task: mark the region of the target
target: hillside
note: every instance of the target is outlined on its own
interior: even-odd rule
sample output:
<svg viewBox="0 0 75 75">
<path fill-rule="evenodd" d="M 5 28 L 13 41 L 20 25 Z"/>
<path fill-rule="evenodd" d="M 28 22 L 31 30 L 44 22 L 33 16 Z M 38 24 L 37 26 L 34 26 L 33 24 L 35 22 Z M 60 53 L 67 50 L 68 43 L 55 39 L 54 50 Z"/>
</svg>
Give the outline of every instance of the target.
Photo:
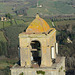
<svg viewBox="0 0 75 75">
<path fill-rule="evenodd" d="M 33 8 L 29 8 L 28 13 L 29 16 L 37 13 L 37 12 L 41 14 L 41 15 L 50 16 L 48 15 L 53 15 L 66 14 L 74 14 L 75 13 L 75 9 L 72 5 L 68 4 L 71 3 L 71 0 L 67 1 L 69 0 L 62 0 L 64 1 L 60 0 L 38 0 L 38 5 L 42 5 L 42 7 L 40 8 L 35 7 Z"/>
<path fill-rule="evenodd" d="M 17 62 L 18 62 L 19 58 L 18 60 L 19 54 L 19 41 L 18 36 L 20 33 L 25 31 L 28 26 L 33 20 L 35 18 L 34 16 L 36 15 L 37 11 L 43 19 L 45 19 L 50 26 L 50 27 L 54 27 L 57 30 L 57 34 L 56 37 L 57 41 L 59 44 L 59 55 L 67 57 L 66 58 L 66 75 L 75 75 L 74 72 L 75 74 L 75 0 L 38 0 L 38 6 L 42 5 L 42 7 L 37 7 L 37 0 L 0 0 L 0 16 L 6 15 L 5 14 L 5 13 L 9 14 L 13 17 L 10 19 L 9 20 L 7 16 L 7 21 L 0 21 L 0 75 L 10 75 L 10 70 L 9 70 L 12 65 L 13 65 Z M 67 40 L 68 36 L 72 42 L 73 43 L 68 43 Z M 54 23 L 54 26 L 53 25 Z"/>
<path fill-rule="evenodd" d="M 0 32 L 0 55 L 6 55 L 7 53 L 7 41 L 5 37 L 3 32 L 1 30 Z"/>
<path fill-rule="evenodd" d="M 7 42 L 2 31 L 0 31 L 0 41 Z"/>
<path fill-rule="evenodd" d="M 23 11 L 25 10 L 24 14 L 25 13 L 27 13 L 26 17 L 27 16 L 35 16 L 36 13 L 40 13 L 38 14 L 46 16 L 52 15 L 67 14 L 75 14 L 75 0 L 38 0 L 38 3 L 37 0 L 0 0 L 0 15 L 4 15 L 5 13 L 9 13 L 13 15 L 16 15 L 16 12 L 24 10 Z M 37 2 L 38 4 L 38 6 L 42 5 L 42 7 L 37 7 Z"/>
<path fill-rule="evenodd" d="M 57 31 L 57 41 L 59 44 L 59 53 L 61 56 L 65 56 L 66 58 L 66 75 L 74 75 L 74 72 L 73 72 L 75 68 L 75 62 L 74 64 L 75 60 L 75 34 L 74 36 L 75 32 L 75 19 L 74 15 L 73 17 L 64 17 L 58 16 L 60 17 L 44 17 L 44 18 L 48 23 L 50 26 L 51 27 L 55 27 L 55 28 Z M 13 19 L 12 21 L 12 25 L 10 25 L 6 27 L 5 26 L 6 24 L 7 25 L 7 22 L 3 23 L 5 24 L 4 26 L 5 27 L 0 29 L 2 30 L 0 35 L 4 37 L 0 37 L 0 40 L 1 38 L 4 42 L 5 39 L 2 38 L 6 38 L 4 36 L 5 35 L 7 38 L 7 43 L 3 42 L 0 42 L 0 58 L 3 54 L 4 55 L 11 59 L 12 58 L 18 57 L 18 50 L 19 52 L 18 48 L 19 46 L 18 37 L 19 33 L 23 32 L 24 31 L 25 31 L 28 26 L 32 21 L 34 18 L 35 17 L 15 17 L 14 21 Z M 14 58 L 11 62 L 10 60 L 4 61 L 5 60 L 4 58 L 3 63 L 1 59 L 0 64 L 1 62 L 0 69 L 0 75 L 1 73 L 1 72 L 5 74 L 1 74 L 4 75 L 6 75 L 5 73 L 9 73 L 10 72 L 9 69 L 11 66 L 12 65 L 15 63 L 14 60 Z M 72 43 L 68 43 L 67 41 L 67 37 L 69 37 L 71 39 Z M 52 26 L 52 21 L 51 23 L 52 18 L 55 26 Z M 4 34 L 3 36 L 3 31 L 4 33 Z M 18 61 L 17 59 L 16 63 Z M 6 74 L 8 75 L 10 75 L 10 74 Z M 12 62 L 13 60 L 13 64 Z"/>
</svg>

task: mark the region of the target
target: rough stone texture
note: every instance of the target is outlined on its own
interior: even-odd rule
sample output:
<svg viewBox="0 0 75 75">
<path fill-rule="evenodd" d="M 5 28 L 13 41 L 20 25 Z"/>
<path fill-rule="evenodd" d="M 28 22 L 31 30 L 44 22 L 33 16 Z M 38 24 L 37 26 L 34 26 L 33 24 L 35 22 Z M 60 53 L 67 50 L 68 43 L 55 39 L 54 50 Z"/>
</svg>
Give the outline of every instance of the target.
<svg viewBox="0 0 75 75">
<path fill-rule="evenodd" d="M 56 51 L 57 53 L 56 46 L 56 32 L 55 28 L 50 28 L 46 21 L 45 21 L 37 15 L 36 18 L 29 26 L 26 31 L 27 32 L 24 32 L 20 34 L 19 35 L 20 52 L 20 65 L 14 65 L 11 69 L 11 75 L 21 75 L 22 72 L 23 74 L 24 75 L 44 75 L 42 74 L 37 74 L 37 71 L 41 71 L 39 72 L 43 71 L 45 74 L 46 75 L 65 75 L 65 71 L 64 73 L 65 67 L 65 58 L 63 57 L 58 57 Z M 33 45 L 32 47 L 32 42 L 33 43 L 36 43 L 34 44 Z M 33 59 L 33 60 L 31 59 L 32 57 Z M 38 55 L 41 54 L 40 56 Z M 40 50 L 40 52 L 38 51 Z M 40 46 L 40 49 L 39 48 Z M 54 61 L 55 60 L 57 61 Z"/>
<path fill-rule="evenodd" d="M 23 75 L 43 75 L 41 74 L 37 74 L 37 71 L 44 71 L 45 73 L 45 75 L 65 75 L 65 58 L 63 57 L 57 57 L 56 59 L 56 63 L 54 63 L 51 67 L 47 67 L 37 68 L 29 68 L 23 67 L 16 65 L 14 65 L 11 69 L 11 75 L 20 75 L 23 71 Z"/>
<path fill-rule="evenodd" d="M 52 29 L 50 33 L 46 35 L 47 34 L 28 34 L 22 33 L 19 35 L 20 47 L 20 59 L 21 63 L 20 61 L 21 65 L 22 66 L 31 67 L 31 47 L 30 43 L 33 41 L 35 41 L 35 40 L 40 42 L 41 46 L 41 55 L 42 53 L 41 66 L 51 67 L 50 66 L 52 65 L 51 52 L 51 48 L 53 45 L 55 49 L 56 37 L 56 30 L 54 29 Z M 56 58 L 56 53 L 54 53 L 54 54 Z"/>
</svg>

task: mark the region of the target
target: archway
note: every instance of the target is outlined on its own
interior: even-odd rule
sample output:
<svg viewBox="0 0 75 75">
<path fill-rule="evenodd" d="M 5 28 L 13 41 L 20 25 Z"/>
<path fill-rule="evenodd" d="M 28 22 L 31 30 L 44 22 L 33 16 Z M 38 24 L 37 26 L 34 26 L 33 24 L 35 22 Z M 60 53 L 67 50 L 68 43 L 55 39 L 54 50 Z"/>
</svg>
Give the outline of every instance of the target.
<svg viewBox="0 0 75 75">
<path fill-rule="evenodd" d="M 35 41 L 31 41 L 30 46 L 31 44 L 31 60 L 32 64 L 38 64 L 40 67 L 41 63 L 41 45 L 39 41 L 33 40 Z"/>
</svg>

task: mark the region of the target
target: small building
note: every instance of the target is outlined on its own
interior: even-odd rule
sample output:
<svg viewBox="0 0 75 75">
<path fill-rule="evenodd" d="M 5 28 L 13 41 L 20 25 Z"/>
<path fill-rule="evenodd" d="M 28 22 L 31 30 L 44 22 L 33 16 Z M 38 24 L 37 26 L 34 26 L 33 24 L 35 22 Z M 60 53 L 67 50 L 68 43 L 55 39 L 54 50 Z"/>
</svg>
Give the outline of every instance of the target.
<svg viewBox="0 0 75 75">
<path fill-rule="evenodd" d="M 39 5 L 37 1 L 37 6 L 38 8 L 42 8 L 43 6 L 44 5 Z"/>
<path fill-rule="evenodd" d="M 6 17 L 1 17 L 1 21 L 6 21 L 7 20 Z"/>
<path fill-rule="evenodd" d="M 38 14 L 37 13 L 36 17 L 31 23 L 26 30 L 26 32 L 20 33 L 19 36 L 20 52 L 20 65 L 17 65 L 19 64 L 13 66 L 11 69 L 11 75 L 22 75 L 20 74 L 25 75 L 65 75 L 65 57 L 62 57 L 58 56 L 58 43 L 56 41 L 56 29 L 54 28 L 50 28 L 50 27 L 46 21 L 44 19 L 40 18 Z"/>
<path fill-rule="evenodd" d="M 24 15 L 19 15 L 17 16 L 22 17 Z"/>
<path fill-rule="evenodd" d="M 67 43 L 72 43 L 71 39 L 68 37 L 67 38 Z"/>
</svg>

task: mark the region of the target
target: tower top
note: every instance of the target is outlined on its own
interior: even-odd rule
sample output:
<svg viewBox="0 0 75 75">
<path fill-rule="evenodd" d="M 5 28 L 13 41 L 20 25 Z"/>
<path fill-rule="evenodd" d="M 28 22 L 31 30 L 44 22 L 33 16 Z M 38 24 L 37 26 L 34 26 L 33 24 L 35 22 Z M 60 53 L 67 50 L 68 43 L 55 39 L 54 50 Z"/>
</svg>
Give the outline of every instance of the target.
<svg viewBox="0 0 75 75">
<path fill-rule="evenodd" d="M 45 20 L 38 16 L 40 15 L 38 14 L 37 13 L 36 17 L 31 23 L 28 27 L 26 31 L 26 33 L 44 33 L 42 32 L 47 33 L 50 29 L 50 28 L 48 24 Z"/>
</svg>

